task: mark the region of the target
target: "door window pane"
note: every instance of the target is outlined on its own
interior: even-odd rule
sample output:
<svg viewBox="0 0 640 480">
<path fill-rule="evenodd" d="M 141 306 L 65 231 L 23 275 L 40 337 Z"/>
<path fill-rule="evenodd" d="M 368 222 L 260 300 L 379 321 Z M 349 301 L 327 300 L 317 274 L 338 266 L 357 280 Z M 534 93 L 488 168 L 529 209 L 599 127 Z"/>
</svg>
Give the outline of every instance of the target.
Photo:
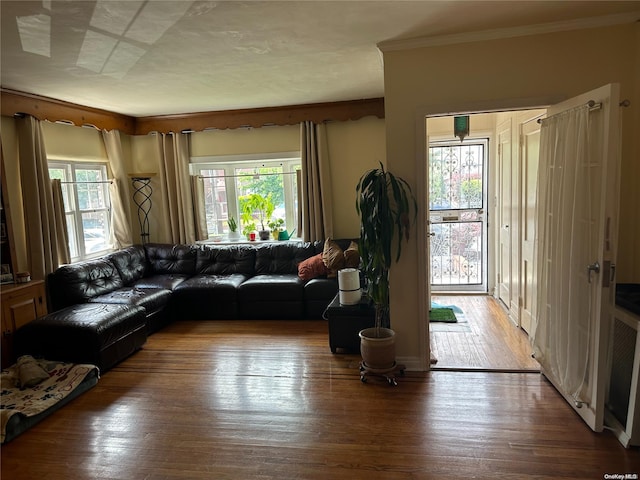
<svg viewBox="0 0 640 480">
<path fill-rule="evenodd" d="M 484 157 L 484 145 L 480 144 L 463 145 L 430 146 L 429 180 L 430 184 L 429 196 L 430 202 L 430 210 L 471 209 L 483 208 L 483 199 L 482 190 Z"/>
<path fill-rule="evenodd" d="M 487 148 L 488 142 L 484 139 L 470 140 L 463 142 L 446 142 L 432 144 L 429 148 L 429 176 L 431 285 L 437 289 L 486 289 L 486 227 L 484 180 Z"/>
</svg>

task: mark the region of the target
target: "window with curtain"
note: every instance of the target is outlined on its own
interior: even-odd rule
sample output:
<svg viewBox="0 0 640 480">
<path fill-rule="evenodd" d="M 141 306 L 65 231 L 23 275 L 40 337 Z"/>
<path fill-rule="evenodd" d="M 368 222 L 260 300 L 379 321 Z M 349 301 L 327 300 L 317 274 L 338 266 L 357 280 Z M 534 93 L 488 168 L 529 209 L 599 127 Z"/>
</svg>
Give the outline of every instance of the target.
<svg viewBox="0 0 640 480">
<path fill-rule="evenodd" d="M 252 220 L 259 227 L 256 217 L 251 220 L 242 217 L 241 204 L 245 196 L 256 193 L 266 196 L 270 195 L 275 207 L 271 220 L 283 219 L 287 230 L 291 232 L 297 227 L 298 209 L 298 189 L 296 172 L 302 167 L 299 155 L 280 158 L 248 158 L 231 160 L 227 157 L 219 159 L 209 158 L 205 162 L 203 158 L 193 159 L 198 161 L 191 164 L 191 173 L 203 177 L 206 218 L 209 237 L 229 234 L 228 220 L 232 217 L 238 222 L 238 231 L 242 232 Z"/>
<path fill-rule="evenodd" d="M 50 178 L 61 180 L 66 221 L 69 237 L 69 247 L 72 262 L 102 255 L 111 250 L 110 237 L 111 233 L 109 183 L 106 164 L 97 164 L 54 161 L 49 161 L 48 165 Z"/>
</svg>

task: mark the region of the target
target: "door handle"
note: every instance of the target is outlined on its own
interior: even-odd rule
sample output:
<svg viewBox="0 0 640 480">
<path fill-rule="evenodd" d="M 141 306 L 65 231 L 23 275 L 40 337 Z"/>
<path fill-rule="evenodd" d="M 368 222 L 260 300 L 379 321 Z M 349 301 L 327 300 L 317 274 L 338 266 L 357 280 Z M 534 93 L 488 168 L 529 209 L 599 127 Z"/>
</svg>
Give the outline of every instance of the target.
<svg viewBox="0 0 640 480">
<path fill-rule="evenodd" d="M 591 283 L 591 273 L 592 271 L 596 273 L 597 275 L 600 271 L 600 265 L 598 261 L 595 262 L 587 266 L 588 283 Z"/>
</svg>

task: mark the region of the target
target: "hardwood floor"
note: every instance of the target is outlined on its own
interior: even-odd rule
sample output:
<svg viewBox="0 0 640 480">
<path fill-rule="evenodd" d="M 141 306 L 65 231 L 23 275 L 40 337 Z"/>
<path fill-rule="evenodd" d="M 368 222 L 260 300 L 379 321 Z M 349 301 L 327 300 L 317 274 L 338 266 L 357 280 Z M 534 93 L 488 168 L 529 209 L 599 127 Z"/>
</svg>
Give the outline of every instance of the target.
<svg viewBox="0 0 640 480">
<path fill-rule="evenodd" d="M 625 450 L 610 432 L 592 433 L 546 380 L 538 374 L 434 371 L 427 373 L 407 372 L 395 388 L 373 378 L 366 385 L 359 381 L 359 355 L 330 354 L 326 323 L 322 321 L 206 321 L 202 322 L 177 322 L 150 337 L 143 349 L 105 374 L 95 387 L 0 449 L 2 479 L 137 479 L 441 479 L 602 479 L 606 473 L 640 473 L 639 449 Z"/>
<path fill-rule="evenodd" d="M 442 305 L 455 305 L 461 308 L 463 313 L 458 324 L 430 324 L 430 337 L 432 353 L 438 361 L 432 368 L 512 371 L 539 371 L 539 365 L 531 356 L 531 347 L 526 333 L 510 321 L 504 308 L 497 300 L 490 296 L 484 295 L 432 295 L 432 301 Z"/>
</svg>

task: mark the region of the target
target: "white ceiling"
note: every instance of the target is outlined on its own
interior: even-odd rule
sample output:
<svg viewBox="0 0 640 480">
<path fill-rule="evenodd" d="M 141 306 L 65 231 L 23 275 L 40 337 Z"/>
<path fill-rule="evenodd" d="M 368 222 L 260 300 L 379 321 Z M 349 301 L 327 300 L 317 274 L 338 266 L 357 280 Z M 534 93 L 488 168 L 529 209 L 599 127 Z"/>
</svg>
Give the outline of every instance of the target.
<svg viewBox="0 0 640 480">
<path fill-rule="evenodd" d="M 134 116 L 141 116 L 290 105 L 384 97 L 382 56 L 377 46 L 381 41 L 391 45 L 402 40 L 424 37 L 428 38 L 605 16 L 640 10 L 640 1 L 264 1 L 71 0 L 14 1 L 1 0 L 1 83 L 2 87 Z"/>
</svg>

